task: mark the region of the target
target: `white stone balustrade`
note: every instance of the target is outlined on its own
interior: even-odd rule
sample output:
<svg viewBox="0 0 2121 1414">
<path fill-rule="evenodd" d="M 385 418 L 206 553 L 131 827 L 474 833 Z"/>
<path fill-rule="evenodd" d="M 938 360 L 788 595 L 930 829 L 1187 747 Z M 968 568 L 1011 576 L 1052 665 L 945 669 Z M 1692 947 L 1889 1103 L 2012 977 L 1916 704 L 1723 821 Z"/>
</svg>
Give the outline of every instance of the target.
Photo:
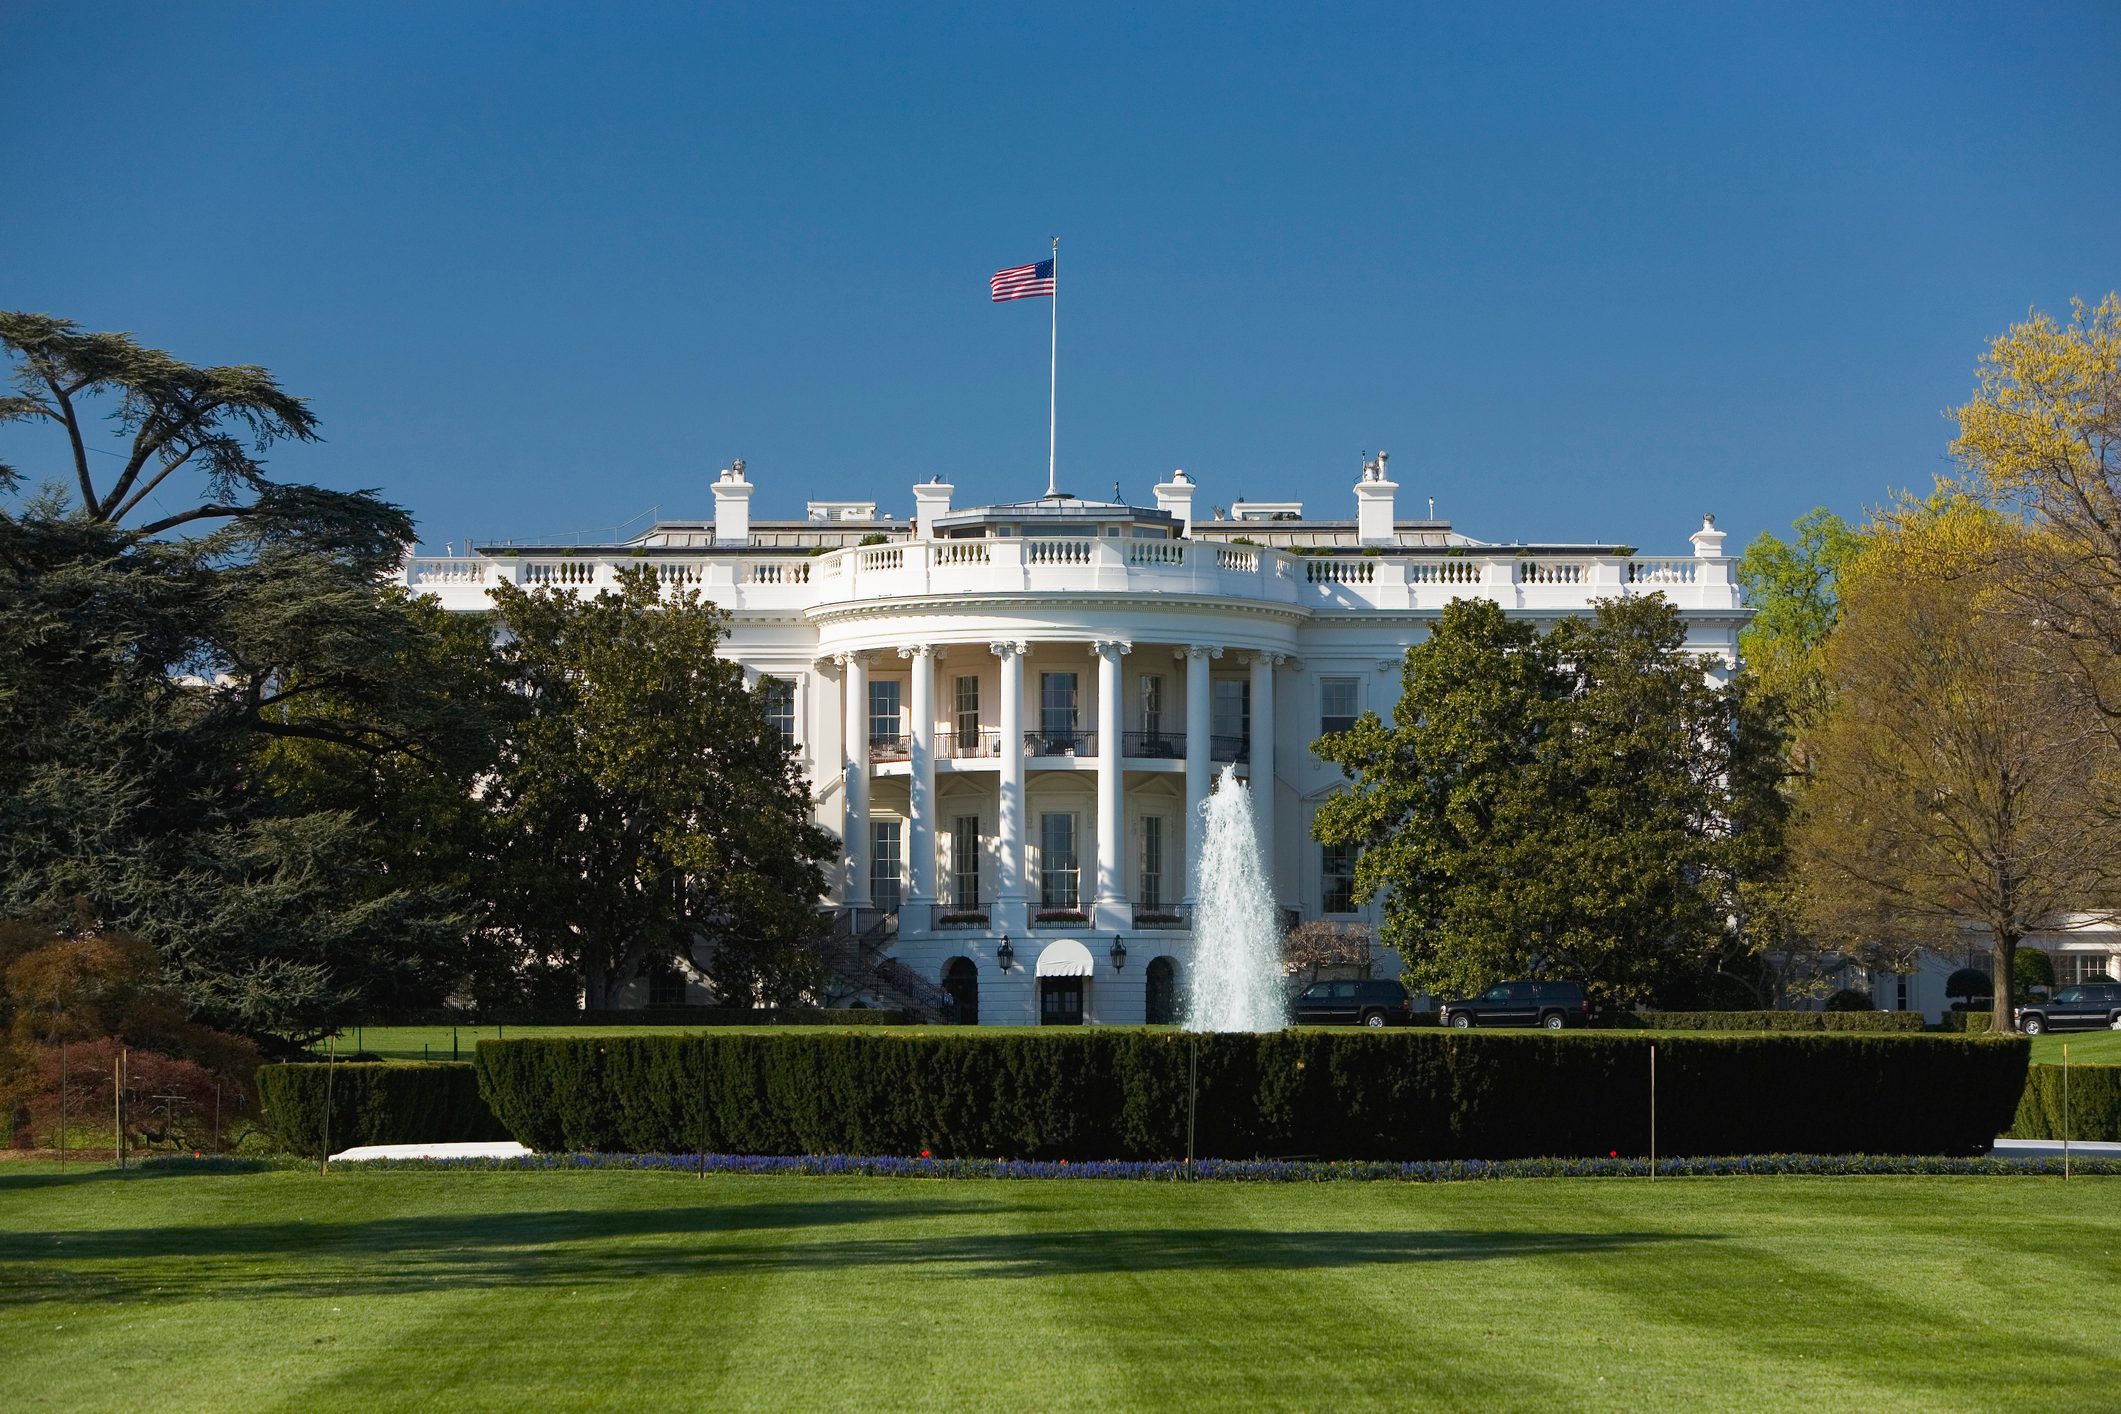
<svg viewBox="0 0 2121 1414">
<path fill-rule="evenodd" d="M 646 564 L 668 588 L 691 587 L 732 611 L 788 612 L 858 603 L 965 595 L 1083 593 L 1186 597 L 1280 605 L 1317 613 L 1439 609 L 1453 598 L 1484 597 L 1511 609 L 1578 610 L 1601 598 L 1661 592 L 1683 610 L 1735 610 L 1741 602 L 1726 558 L 1520 554 L 1490 550 L 1428 555 L 1292 555 L 1270 549 L 1198 541 L 1065 538 L 906 541 L 799 558 L 730 551 L 680 556 L 587 553 L 409 558 L 402 579 L 414 592 L 433 593 L 450 609 L 477 609 L 493 584 L 548 585 L 589 594 L 614 586 L 623 569 Z"/>
</svg>

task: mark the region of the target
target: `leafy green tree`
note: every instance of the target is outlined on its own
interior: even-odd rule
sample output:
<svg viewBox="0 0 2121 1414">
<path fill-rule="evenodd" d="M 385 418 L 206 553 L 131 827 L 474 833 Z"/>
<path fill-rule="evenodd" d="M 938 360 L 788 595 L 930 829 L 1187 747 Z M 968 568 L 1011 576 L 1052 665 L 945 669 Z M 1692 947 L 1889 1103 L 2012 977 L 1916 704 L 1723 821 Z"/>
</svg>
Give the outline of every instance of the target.
<svg viewBox="0 0 2121 1414">
<path fill-rule="evenodd" d="M 1789 542 L 1766 531 L 1749 544 L 1737 567 L 1737 577 L 1755 617 L 1740 634 L 1740 651 L 1756 691 L 1787 714 L 1792 728 L 1816 719 L 1825 708 L 1824 647 L 1838 617 L 1838 571 L 1861 546 L 1861 531 L 1822 506 L 1797 519 Z"/>
<path fill-rule="evenodd" d="M 1707 682 L 1674 608 L 1653 596 L 1600 602 L 1591 618 L 1566 623 L 1544 638 L 1486 601 L 1454 601 L 1428 640 L 1410 649 L 1392 724 L 1367 714 L 1351 731 L 1326 737 L 1315 748 L 1355 782 L 1320 811 L 1315 832 L 1325 842 L 1358 844 L 1357 896 L 1386 896 L 1382 940 L 1405 960 L 1409 985 L 1432 994 L 1464 994 L 1513 974 L 1581 977 L 1605 1001 L 1636 1001 L 1688 985 L 1713 968 L 1728 943 L 1723 925 L 1735 849 L 1731 694 Z"/>
<path fill-rule="evenodd" d="M 306 795 L 273 771 L 274 749 L 295 742 L 366 758 L 436 762 L 465 757 L 484 729 L 466 710 L 478 677 L 438 672 L 437 623 L 381 581 L 412 537 L 404 512 L 369 495 L 272 482 L 259 455 L 278 439 L 315 440 L 315 418 L 259 368 L 196 368 L 118 334 L 91 334 L 47 316 L 0 313 L 0 346 L 12 359 L 16 395 L 0 400 L 0 419 L 53 426 L 66 472 L 0 511 L 0 915 L 127 933 L 155 947 L 169 980 L 202 1022 L 286 1043 L 359 1015 L 374 997 L 433 996 L 456 969 L 465 925 L 449 889 L 387 868 L 392 834 L 374 811 Z M 90 458 L 92 417 L 106 411 L 122 442 L 107 485 Z M 0 493 L 20 490 L 24 473 L 3 467 Z M 196 492 L 195 504 L 172 510 L 180 487 Z"/>
<path fill-rule="evenodd" d="M 792 1002 L 818 981 L 819 894 L 835 841 L 812 822 L 813 807 L 800 765 L 734 662 L 718 656 L 727 616 L 688 588 L 664 594 L 651 568 L 624 571 L 616 589 L 581 598 L 546 586 L 528 591 L 501 585 L 494 595 L 502 678 L 525 705 L 481 794 L 497 840 L 494 877 L 498 914 L 530 957 L 562 961 L 576 970 L 590 1007 L 606 1005 L 615 989 L 650 965 L 693 959 L 702 944 L 713 989 L 729 1004 Z"/>
</svg>

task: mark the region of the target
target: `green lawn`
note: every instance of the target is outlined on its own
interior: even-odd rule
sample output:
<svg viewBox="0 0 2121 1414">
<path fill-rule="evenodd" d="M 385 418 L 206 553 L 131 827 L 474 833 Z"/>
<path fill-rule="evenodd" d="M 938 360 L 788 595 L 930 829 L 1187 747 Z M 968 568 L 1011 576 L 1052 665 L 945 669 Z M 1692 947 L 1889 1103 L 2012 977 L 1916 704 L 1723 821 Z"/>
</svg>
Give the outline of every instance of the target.
<svg viewBox="0 0 2121 1414">
<path fill-rule="evenodd" d="M 2062 1048 L 2067 1045 L 2071 1064 L 2121 1065 L 2121 1032 L 2099 1030 L 2086 1032 L 2050 1033 L 2031 1039 L 2031 1058 L 2034 1062 L 2056 1064 L 2062 1063 Z"/>
<path fill-rule="evenodd" d="M 2100 1293 L 2121 1279 L 2121 1180 L 1877 1178 L 1274 1185 L 697 1177 L 643 1173 L 294 1173 L 112 1177 L 12 1165 L 0 1170 L 0 1356 L 10 1408 L 585 1407 L 1388 1408 L 1412 1405 L 1786 1408 L 2111 1407 L 2117 1341 Z"/>
</svg>

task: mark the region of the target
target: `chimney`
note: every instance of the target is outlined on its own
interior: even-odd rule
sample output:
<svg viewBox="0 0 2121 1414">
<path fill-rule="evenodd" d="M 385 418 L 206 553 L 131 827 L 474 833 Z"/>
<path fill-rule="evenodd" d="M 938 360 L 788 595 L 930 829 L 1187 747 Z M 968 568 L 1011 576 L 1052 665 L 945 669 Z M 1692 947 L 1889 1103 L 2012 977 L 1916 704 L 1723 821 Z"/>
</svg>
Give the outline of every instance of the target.
<svg viewBox="0 0 2121 1414">
<path fill-rule="evenodd" d="M 1692 535 L 1691 540 L 1697 558 L 1703 561 L 1698 574 L 1697 583 L 1715 585 L 1730 584 L 1730 561 L 1722 555 L 1725 533 L 1715 528 L 1714 515 L 1705 515 L 1701 528 Z"/>
<path fill-rule="evenodd" d="M 717 543 L 749 543 L 749 518 L 748 503 L 755 487 L 745 479 L 745 462 L 739 458 L 722 471 L 713 488 L 714 502 L 715 539 Z"/>
<path fill-rule="evenodd" d="M 1153 488 L 1158 509 L 1174 516 L 1180 521 L 1180 536 L 1190 538 L 1193 524 L 1192 504 L 1196 486 L 1182 469 L 1174 469 L 1168 481 L 1157 485 Z"/>
<path fill-rule="evenodd" d="M 1355 488 L 1358 514 L 1358 542 L 1364 545 L 1386 545 L 1396 543 L 1395 523 L 1395 494 L 1398 486 L 1387 479 L 1388 452 L 1380 451 L 1375 458 L 1364 462 L 1361 477 Z"/>
<path fill-rule="evenodd" d="M 927 483 L 913 487 L 916 509 L 916 538 L 925 540 L 934 539 L 934 520 L 950 511 L 954 485 L 934 479 Z"/>
</svg>

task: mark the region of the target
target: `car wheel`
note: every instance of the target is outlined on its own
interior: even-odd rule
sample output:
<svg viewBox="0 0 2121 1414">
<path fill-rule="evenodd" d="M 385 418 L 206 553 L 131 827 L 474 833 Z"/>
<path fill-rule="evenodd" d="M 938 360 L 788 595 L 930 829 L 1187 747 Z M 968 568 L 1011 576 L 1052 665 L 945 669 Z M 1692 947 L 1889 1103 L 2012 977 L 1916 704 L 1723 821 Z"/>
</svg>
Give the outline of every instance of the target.
<svg viewBox="0 0 2121 1414">
<path fill-rule="evenodd" d="M 1565 1017 L 1560 1013 L 1549 1013 L 1542 1018 L 1541 1024 L 1546 1030 L 1557 1031 L 1564 1029 L 1566 1022 Z"/>
<path fill-rule="evenodd" d="M 1473 1024 L 1472 1017 L 1465 1013 L 1457 1013 L 1452 1016 L 1450 1024 L 1454 1029 L 1470 1029 Z"/>
<path fill-rule="evenodd" d="M 1384 1013 L 1373 1011 L 1363 1015 L 1362 1024 L 1367 1027 L 1374 1028 L 1381 1028 L 1385 1026 L 1386 1020 Z"/>
<path fill-rule="evenodd" d="M 2030 1016 L 2022 1019 L 2020 1023 L 2020 1029 L 2023 1034 L 2030 1036 L 2036 1036 L 2042 1034 L 2046 1029 L 2044 1021 L 2040 1016 Z"/>
</svg>

